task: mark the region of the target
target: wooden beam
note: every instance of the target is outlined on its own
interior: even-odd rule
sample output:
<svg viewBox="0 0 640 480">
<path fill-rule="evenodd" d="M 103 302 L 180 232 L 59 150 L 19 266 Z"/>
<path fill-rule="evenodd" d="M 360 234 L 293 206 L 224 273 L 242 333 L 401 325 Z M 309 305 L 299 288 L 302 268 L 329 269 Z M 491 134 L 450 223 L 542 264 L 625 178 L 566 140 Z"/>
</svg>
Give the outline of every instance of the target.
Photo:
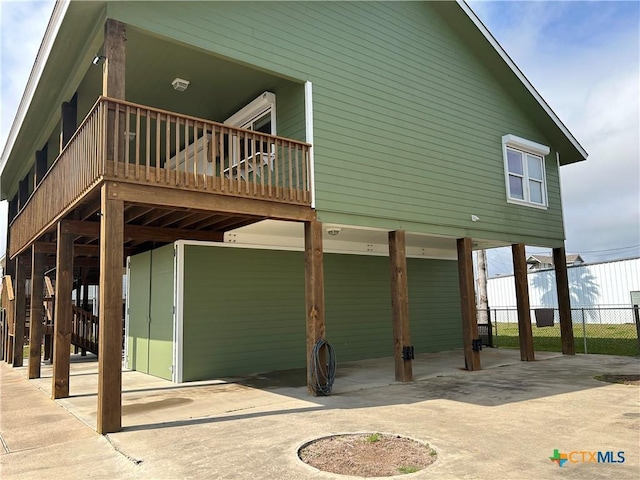
<svg viewBox="0 0 640 480">
<path fill-rule="evenodd" d="M 317 394 L 313 385 L 311 371 L 308 367 L 314 346 L 317 341 L 325 338 L 325 308 L 324 289 L 323 256 L 322 224 L 314 221 L 305 223 L 305 288 L 306 322 L 307 371 L 307 385 L 310 393 Z M 319 363 L 324 370 L 318 376 L 326 375 L 326 352 L 323 348 Z"/>
<path fill-rule="evenodd" d="M 72 98 L 70 102 L 63 102 L 61 108 L 61 141 L 60 150 L 62 151 L 73 136 L 77 128 L 77 92 Z"/>
<path fill-rule="evenodd" d="M 477 319 L 472 254 L 472 238 L 465 237 L 457 240 L 458 269 L 462 320 L 462 329 L 465 363 L 465 368 L 470 371 L 481 370 L 481 364 L 478 337 Z"/>
<path fill-rule="evenodd" d="M 570 355 L 575 355 L 575 344 L 573 330 L 573 325 L 571 311 L 570 295 L 566 262 L 566 256 L 564 247 L 553 248 L 553 257 L 556 276 L 556 285 L 558 300 L 562 349 L 563 354 Z"/>
<path fill-rule="evenodd" d="M 71 234 L 62 232 L 61 225 L 58 223 L 57 248 L 56 277 L 55 290 L 53 365 L 52 394 L 52 399 L 65 398 L 69 396 L 70 350 L 71 340 L 72 310 L 73 268 L 73 257 L 74 253 L 73 238 Z"/>
<path fill-rule="evenodd" d="M 134 225 L 124 225 L 124 239 L 147 241 L 170 242 L 181 239 L 190 240 L 213 241 L 218 242 L 223 240 L 223 233 L 215 231 L 206 231 L 175 228 L 154 227 Z M 76 235 L 93 237 L 99 236 L 100 230 L 100 222 L 85 222 L 77 220 L 67 220 L 63 222 L 63 231 Z"/>
<path fill-rule="evenodd" d="M 514 269 L 514 275 L 517 307 L 519 338 L 521 358 L 522 361 L 535 361 L 534 352 L 528 288 L 527 269 L 525 248 L 525 244 L 512 244 L 512 254 Z"/>
<path fill-rule="evenodd" d="M 41 374 L 41 363 L 43 331 L 44 308 L 43 304 L 44 290 L 45 255 L 37 253 L 32 249 L 31 301 L 30 312 L 29 349 L 29 364 L 28 379 L 40 378 Z"/>
<path fill-rule="evenodd" d="M 97 431 L 101 434 L 116 432 L 121 430 L 122 402 L 122 311 L 122 277 L 123 269 L 124 205 L 122 201 L 111 196 L 107 185 L 103 185 L 102 190 L 100 245 L 101 249 L 100 262 L 100 299 L 99 326 L 100 324 L 99 351 L 98 402 L 97 411 Z"/>
<path fill-rule="evenodd" d="M 155 206 L 177 210 L 195 210 L 225 214 L 232 214 L 275 219 L 298 221 L 308 221 L 315 220 L 315 212 L 311 207 L 264 200 L 221 195 L 208 192 L 190 191 L 167 187 L 119 182 L 109 182 L 113 187 L 113 194 L 127 203 L 145 206 Z"/>
<path fill-rule="evenodd" d="M 15 304 L 14 311 L 14 332 L 13 355 L 13 360 L 12 365 L 15 367 L 23 367 L 23 357 L 24 339 L 26 316 L 26 302 L 27 258 L 24 254 L 17 258 L 16 267 L 16 279 L 14 285 Z"/>
<path fill-rule="evenodd" d="M 94 256 L 96 257 L 100 255 L 100 246 L 98 245 L 74 244 L 74 256 Z M 33 247 L 37 253 L 52 254 L 57 252 L 57 248 L 55 243 L 35 242 Z M 125 249 L 124 253 L 127 255 L 133 254 L 137 251 L 134 249 Z M 73 237 L 73 233 L 67 232 Z"/>
<path fill-rule="evenodd" d="M 48 144 L 45 144 L 42 150 L 36 151 L 36 157 L 34 173 L 34 184 L 36 187 L 39 185 L 47 171 L 48 151 Z"/>
<path fill-rule="evenodd" d="M 410 336 L 409 306 L 405 231 L 392 231 L 388 234 L 391 281 L 391 294 L 393 317 L 393 333 L 395 376 L 396 381 L 407 382 L 412 381 L 412 359 L 413 355 Z M 411 348 L 411 353 L 404 354 L 405 348 Z"/>
</svg>

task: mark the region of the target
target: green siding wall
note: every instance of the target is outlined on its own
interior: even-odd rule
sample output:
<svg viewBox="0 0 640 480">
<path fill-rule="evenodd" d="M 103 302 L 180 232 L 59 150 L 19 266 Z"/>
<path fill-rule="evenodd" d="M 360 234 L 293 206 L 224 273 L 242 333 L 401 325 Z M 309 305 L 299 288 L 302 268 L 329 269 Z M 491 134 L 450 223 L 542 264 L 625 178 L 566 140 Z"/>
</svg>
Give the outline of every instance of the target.
<svg viewBox="0 0 640 480">
<path fill-rule="evenodd" d="M 456 261 L 436 260 L 424 260 L 409 258 L 407 263 L 409 286 L 409 311 L 411 326 L 411 339 L 417 353 L 447 350 L 462 347 L 462 324 L 459 291 L 458 266 Z"/>
<path fill-rule="evenodd" d="M 301 252 L 287 252 L 186 245 L 184 250 L 183 367 L 183 380 L 188 381 L 304 366 L 306 354 L 304 292 L 304 260 Z"/>
<path fill-rule="evenodd" d="M 164 36 L 286 77 L 313 81 L 317 207 L 319 220 L 398 228 L 410 222 L 413 231 L 442 233 L 555 245 L 564 237 L 561 211 L 558 172 L 553 147 L 546 164 L 550 208 L 546 211 L 506 203 L 501 137 L 509 132 L 546 145 L 550 143 L 501 86 L 500 80 L 481 63 L 428 2 L 161 2 L 150 7 L 147 2 L 117 2 L 109 4 L 108 15 Z M 472 225 L 470 214 L 478 215 L 483 221 Z"/>
<path fill-rule="evenodd" d="M 304 297 L 304 256 L 302 252 L 187 246 L 184 255 L 184 351 L 183 380 L 188 381 L 273 370 L 304 367 L 306 351 Z M 389 262 L 388 257 L 324 254 L 327 339 L 335 349 L 339 362 L 393 355 Z M 455 348 L 461 346 L 461 335 L 456 262 L 418 259 L 409 259 L 410 311 L 413 344 L 417 353 Z"/>
</svg>

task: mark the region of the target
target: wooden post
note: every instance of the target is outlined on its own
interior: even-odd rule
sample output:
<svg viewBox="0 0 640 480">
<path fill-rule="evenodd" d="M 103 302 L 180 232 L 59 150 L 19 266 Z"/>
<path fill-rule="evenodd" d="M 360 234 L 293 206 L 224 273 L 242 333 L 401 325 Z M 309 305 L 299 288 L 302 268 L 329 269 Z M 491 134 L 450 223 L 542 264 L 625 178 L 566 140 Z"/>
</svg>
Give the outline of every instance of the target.
<svg viewBox="0 0 640 480">
<path fill-rule="evenodd" d="M 458 268 L 459 278 L 463 340 L 465 363 L 465 368 L 470 371 L 480 370 L 481 366 L 478 337 L 477 317 L 475 296 L 473 266 L 472 255 L 472 242 L 471 238 L 466 237 L 457 239 Z M 476 345 L 474 349 L 474 341 Z"/>
<path fill-rule="evenodd" d="M 323 255 L 322 224 L 316 221 L 305 222 L 305 284 L 307 363 L 307 385 L 310 393 L 317 394 L 312 384 L 311 370 L 309 368 L 313 347 L 317 341 L 325 338 L 325 313 L 324 290 Z M 326 351 L 322 351 L 320 361 L 321 367 L 326 368 Z M 326 375 L 326 370 L 320 374 Z"/>
<path fill-rule="evenodd" d="M 566 265 L 565 247 L 553 248 L 554 265 L 556 276 L 556 287 L 557 291 L 562 349 L 563 354 L 570 355 L 575 355 L 575 346 L 573 330 L 569 287 L 567 270 Z"/>
<path fill-rule="evenodd" d="M 413 353 L 411 344 L 410 331 L 408 286 L 406 252 L 405 231 L 391 231 L 388 235 L 391 281 L 391 293 L 393 317 L 393 332 L 395 377 L 396 381 L 407 382 L 412 381 L 412 361 Z M 411 350 L 404 354 L 405 347 Z"/>
<path fill-rule="evenodd" d="M 34 172 L 34 189 L 39 185 L 47 171 L 48 149 L 48 144 L 45 144 L 42 150 L 36 151 L 36 158 Z"/>
<path fill-rule="evenodd" d="M 18 212 L 23 209 L 27 201 L 29 196 L 28 185 L 28 177 L 23 178 L 25 179 L 19 181 L 18 196 L 18 206 L 17 204 Z"/>
<path fill-rule="evenodd" d="M 44 312 L 43 301 L 44 285 L 45 255 L 41 253 L 36 253 L 34 248 L 32 248 L 32 265 L 31 288 L 30 330 L 29 334 L 29 366 L 28 379 L 40 378 L 41 374 L 41 362 L 43 330 L 43 318 Z"/>
<path fill-rule="evenodd" d="M 521 358 L 522 361 L 535 361 L 534 352 L 528 288 L 527 269 L 525 249 L 525 244 L 512 244 L 512 254 L 514 269 L 515 288 L 517 305 L 519 338 Z"/>
<path fill-rule="evenodd" d="M 72 309 L 73 267 L 73 235 L 62 231 L 62 223 L 59 221 L 57 229 L 57 248 L 55 293 L 54 322 L 53 369 L 52 382 L 52 399 L 64 398 L 69 396 L 70 352 L 71 340 Z"/>
<path fill-rule="evenodd" d="M 118 199 L 117 192 L 110 189 L 111 183 L 102 186 L 101 197 L 100 264 L 100 277 L 99 281 L 100 295 L 99 327 L 100 331 L 98 348 L 99 352 L 98 402 L 97 411 L 97 431 L 101 434 L 116 432 L 121 430 L 122 398 L 122 343 L 123 339 L 122 326 L 122 286 L 124 243 L 124 206 L 122 201 Z"/>
<path fill-rule="evenodd" d="M 21 255 L 17 258 L 16 271 L 16 277 L 14 285 L 15 305 L 14 315 L 15 315 L 13 354 L 13 360 L 12 365 L 15 367 L 23 367 L 23 357 L 24 339 L 26 316 L 26 287 L 27 259 L 25 255 Z"/>
<path fill-rule="evenodd" d="M 77 92 L 72 98 L 70 102 L 63 102 L 61 109 L 61 141 L 60 150 L 62 151 L 74 134 L 77 128 Z"/>
<path fill-rule="evenodd" d="M 105 24 L 104 39 L 103 88 L 103 96 L 125 100 L 125 70 L 126 48 L 126 26 L 122 23 L 108 18 Z M 124 113 L 119 113 L 118 132 L 115 131 L 115 111 L 108 110 L 107 121 L 107 141 L 106 158 L 110 160 L 123 159 L 125 146 L 124 131 Z M 114 151 L 117 143 L 119 152 Z M 113 141 L 117 136 L 118 142 Z"/>
</svg>

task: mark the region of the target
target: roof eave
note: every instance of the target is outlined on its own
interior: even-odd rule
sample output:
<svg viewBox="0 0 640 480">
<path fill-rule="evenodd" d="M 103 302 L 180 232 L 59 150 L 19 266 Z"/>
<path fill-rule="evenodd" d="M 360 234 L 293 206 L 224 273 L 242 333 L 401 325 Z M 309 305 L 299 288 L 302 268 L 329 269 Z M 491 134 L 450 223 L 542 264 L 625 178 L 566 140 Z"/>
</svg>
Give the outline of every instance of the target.
<svg viewBox="0 0 640 480">
<path fill-rule="evenodd" d="M 455 0 L 462 10 L 474 24 L 510 69 L 517 77 L 544 111 L 560 130 L 582 158 L 580 160 L 566 161 L 561 160 L 562 165 L 577 161 L 586 160 L 588 156 L 587 152 L 555 113 L 527 78 L 475 13 L 464 0 Z"/>
<path fill-rule="evenodd" d="M 21 128 L 28 109 L 40 80 L 41 76 L 46 65 L 55 40 L 71 0 L 57 0 L 55 5 L 40 46 L 26 86 L 20 102 L 0 158 L 0 176 L 2 176 L 9 157 Z"/>
</svg>

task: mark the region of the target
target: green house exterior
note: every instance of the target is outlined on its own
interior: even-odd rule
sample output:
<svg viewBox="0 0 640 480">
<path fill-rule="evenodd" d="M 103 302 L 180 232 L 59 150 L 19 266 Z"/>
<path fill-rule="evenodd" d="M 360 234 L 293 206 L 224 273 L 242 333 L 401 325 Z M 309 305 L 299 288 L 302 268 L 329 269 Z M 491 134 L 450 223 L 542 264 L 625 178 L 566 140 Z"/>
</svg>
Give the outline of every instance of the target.
<svg viewBox="0 0 640 480">
<path fill-rule="evenodd" d="M 587 154 L 464 2 L 94 2 L 62 2 L 56 7 L 33 76 L 0 162 L 2 198 L 17 202 L 18 224 L 23 193 L 37 192 L 33 174 L 36 153 L 45 147 L 47 169 L 55 164 L 62 126 L 60 105 L 73 99 L 77 126 L 102 94 L 105 23 L 114 22 L 126 29 L 125 96 L 119 100 L 222 124 L 266 92 L 275 95 L 271 135 L 309 145 L 309 169 L 303 182 L 310 195 L 308 218 L 286 218 L 260 203 L 260 215 L 238 210 L 240 220 L 219 228 L 220 244 L 147 240 L 130 243 L 126 346 L 128 367 L 177 382 L 305 366 L 305 239 L 301 224 L 310 221 L 322 223 L 326 335 L 342 361 L 393 355 L 392 292 L 390 288 L 388 232 L 407 232 L 407 272 L 411 340 L 416 353 L 463 347 L 463 337 L 457 239 L 471 239 L 474 249 L 520 244 L 563 248 L 564 236 L 559 167 L 586 159 Z M 163 162 L 197 144 L 197 129 L 189 145 L 178 140 Z M 35 235 L 10 248 L 9 257 L 25 253 Z M 132 200 L 123 220 L 138 228 L 136 205 Z M 291 188 L 285 177 L 298 174 L 290 166 L 275 184 L 276 188 Z M 153 157 L 158 151 L 152 142 L 131 155 Z M 189 80 L 187 91 L 179 92 L 170 87 L 175 78 Z M 176 204 L 174 215 L 191 214 L 192 205 Z M 36 235 L 54 232 L 47 223 Z M 86 243 L 95 245 L 95 235 L 86 234 Z"/>
</svg>

